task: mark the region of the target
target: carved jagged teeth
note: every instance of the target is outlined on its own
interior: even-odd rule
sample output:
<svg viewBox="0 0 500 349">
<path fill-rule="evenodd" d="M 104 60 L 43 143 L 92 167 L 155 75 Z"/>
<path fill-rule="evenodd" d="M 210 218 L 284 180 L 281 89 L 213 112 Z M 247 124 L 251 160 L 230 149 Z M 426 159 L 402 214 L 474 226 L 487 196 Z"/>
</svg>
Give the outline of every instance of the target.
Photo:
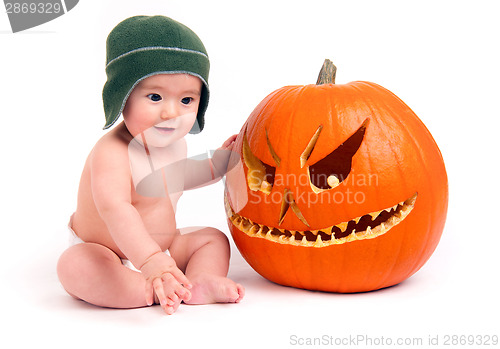
<svg viewBox="0 0 500 349">
<path fill-rule="evenodd" d="M 242 220 L 242 224 L 244 231 L 248 232 L 250 230 L 251 226 L 249 222 L 247 221 L 249 220 Z"/>
<path fill-rule="evenodd" d="M 265 237 L 267 238 L 265 239 L 271 240 L 275 240 L 275 237 L 272 235 L 271 230 L 267 230 L 269 231 L 267 232 Z"/>
<path fill-rule="evenodd" d="M 255 235 L 257 237 L 265 238 L 263 237 L 265 237 L 263 233 L 263 227 L 260 227 L 260 229 L 258 231 Z"/>
<path fill-rule="evenodd" d="M 244 231 L 244 228 L 243 219 L 240 219 L 237 223 L 239 229 L 243 231 Z"/>
<path fill-rule="evenodd" d="M 410 206 L 406 206 L 406 205 L 402 208 L 401 212 L 402 210 L 402 213 L 406 216 L 412 209 L 412 207 Z"/>
<path fill-rule="evenodd" d="M 347 228 L 348 222 L 342 222 L 342 223 L 335 225 L 343 232 L 345 232 L 346 228 Z"/>
<path fill-rule="evenodd" d="M 254 234 L 255 234 L 262 228 L 258 225 L 254 225 L 250 228 L 249 233 Z"/>
<path fill-rule="evenodd" d="M 397 224 L 397 222 L 398 224 L 400 220 L 396 215 L 392 215 L 394 216 L 391 216 L 388 222 L 389 222 L 390 226 L 393 226 Z"/>
<path fill-rule="evenodd" d="M 308 244 L 308 242 L 305 236 L 304 235 L 300 243 L 301 246 L 307 246 Z"/>
<path fill-rule="evenodd" d="M 272 236 L 271 231 L 268 231 L 265 236 L 265 238 L 269 240 L 273 240 Z"/>
<path fill-rule="evenodd" d="M 336 239 L 334 234 L 333 227 L 337 227 L 343 232 L 345 232 L 350 222 L 354 221 L 357 225 L 363 216 L 355 218 L 350 221 L 337 224 L 324 229 L 311 230 L 305 231 L 290 230 L 282 228 L 274 228 L 256 223 L 251 220 L 233 212 L 229 204 L 226 211 L 229 219 L 238 229 L 252 237 L 257 237 L 284 244 L 291 244 L 297 246 L 320 247 L 363 239 L 370 239 L 384 234 L 405 219 L 408 214 L 413 210 L 417 196 L 416 193 L 414 196 L 391 207 L 379 211 L 368 213 L 371 217 L 373 222 L 384 211 L 391 213 L 389 218 L 375 227 L 367 226 L 365 230 L 357 233 L 355 229 L 347 236 Z M 315 238 L 315 240 L 307 240 L 307 236 L 311 237 L 311 233 Z M 330 237 L 323 241 L 324 235 L 330 235 Z"/>
<path fill-rule="evenodd" d="M 321 237 L 320 233 L 319 235 L 318 233 L 317 238 L 314 244 L 315 247 L 321 247 L 323 244 Z"/>
</svg>

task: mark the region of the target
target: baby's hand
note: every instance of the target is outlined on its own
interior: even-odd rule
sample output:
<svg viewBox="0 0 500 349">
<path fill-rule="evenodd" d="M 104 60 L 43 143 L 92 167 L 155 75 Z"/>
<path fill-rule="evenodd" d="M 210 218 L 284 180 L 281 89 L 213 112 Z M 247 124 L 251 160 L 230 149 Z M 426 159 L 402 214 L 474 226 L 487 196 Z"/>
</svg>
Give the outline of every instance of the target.
<svg viewBox="0 0 500 349">
<path fill-rule="evenodd" d="M 161 305 L 165 312 L 170 315 L 175 311 L 174 306 L 182 301 L 186 301 L 191 298 L 191 294 L 189 290 L 192 286 L 188 279 L 176 265 L 174 260 L 169 256 L 163 252 L 157 252 L 147 259 L 140 269 L 142 274 L 146 280 L 146 301 L 148 305 L 153 305 L 155 293 Z"/>
<path fill-rule="evenodd" d="M 230 150 L 232 150 L 234 143 L 236 139 L 237 135 L 235 134 L 228 138 L 219 149 Z"/>
</svg>

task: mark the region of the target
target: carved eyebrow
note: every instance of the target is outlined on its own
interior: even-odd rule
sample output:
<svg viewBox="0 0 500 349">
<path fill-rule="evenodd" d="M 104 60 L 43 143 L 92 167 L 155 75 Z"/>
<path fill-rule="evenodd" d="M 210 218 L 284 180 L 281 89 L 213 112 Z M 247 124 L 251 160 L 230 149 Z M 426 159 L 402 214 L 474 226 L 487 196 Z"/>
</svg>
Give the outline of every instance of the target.
<svg viewBox="0 0 500 349">
<path fill-rule="evenodd" d="M 278 168 L 280 165 L 281 160 L 279 156 L 276 153 L 274 149 L 271 144 L 268 134 L 268 130 L 267 129 L 265 130 L 266 134 L 266 139 L 269 150 L 272 157 Z"/>
<path fill-rule="evenodd" d="M 359 128 L 358 130 L 339 146 L 336 150 L 343 148 L 347 148 L 350 147 L 355 148 L 354 152 L 350 156 L 352 157 L 359 147 L 363 138 L 365 131 L 369 121 L 368 117 Z M 306 147 L 300 158 L 301 169 L 304 167 L 313 150 L 321 132 L 323 125 L 320 125 Z M 357 137 L 360 134 L 361 138 Z M 329 156 L 333 154 L 332 152 Z"/>
<path fill-rule="evenodd" d="M 300 165 L 302 169 L 305 165 L 313 150 L 321 132 L 324 125 L 320 125 L 314 134 L 303 152 L 300 157 Z"/>
</svg>

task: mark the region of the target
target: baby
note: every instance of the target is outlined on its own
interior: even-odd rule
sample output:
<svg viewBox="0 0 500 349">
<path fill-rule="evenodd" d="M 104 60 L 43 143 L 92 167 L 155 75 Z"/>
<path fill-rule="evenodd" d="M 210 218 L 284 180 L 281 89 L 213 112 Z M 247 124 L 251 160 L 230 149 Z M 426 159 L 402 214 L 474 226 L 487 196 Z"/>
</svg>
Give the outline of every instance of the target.
<svg viewBox="0 0 500 349">
<path fill-rule="evenodd" d="M 91 152 L 85 164 L 79 187 L 77 208 L 70 221 L 73 245 L 60 256 L 57 268 L 59 278 L 64 288 L 71 296 L 102 307 L 123 308 L 141 307 L 159 303 L 167 314 L 173 314 L 180 304 L 236 303 L 244 297 L 244 288 L 226 277 L 229 266 L 230 249 L 227 236 L 213 227 L 177 229 L 175 219 L 175 208 L 183 190 L 203 185 L 218 180 L 223 174 L 235 136 L 229 138 L 215 153 L 211 160 L 187 160 L 185 134 L 202 132 L 209 95 L 208 84 L 209 60 L 202 42 L 189 28 L 165 16 L 136 16 L 119 23 L 110 33 L 107 40 L 107 81 L 102 92 L 106 118 L 105 129 L 111 127 L 122 113 L 124 120 L 100 139 Z"/>
</svg>

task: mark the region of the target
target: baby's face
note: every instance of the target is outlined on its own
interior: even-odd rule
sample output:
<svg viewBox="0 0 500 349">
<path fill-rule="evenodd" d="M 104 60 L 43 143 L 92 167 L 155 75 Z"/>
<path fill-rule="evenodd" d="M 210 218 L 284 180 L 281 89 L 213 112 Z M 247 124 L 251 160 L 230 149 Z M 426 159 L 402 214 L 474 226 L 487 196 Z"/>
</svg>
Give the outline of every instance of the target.
<svg viewBox="0 0 500 349">
<path fill-rule="evenodd" d="M 139 140 L 145 137 L 149 146 L 164 147 L 169 145 L 183 137 L 191 130 L 196 120 L 201 93 L 202 83 L 200 79 L 194 76 L 186 74 L 159 74 L 147 78 L 140 82 L 130 94 L 123 112 L 124 122 L 131 135 Z"/>
</svg>

